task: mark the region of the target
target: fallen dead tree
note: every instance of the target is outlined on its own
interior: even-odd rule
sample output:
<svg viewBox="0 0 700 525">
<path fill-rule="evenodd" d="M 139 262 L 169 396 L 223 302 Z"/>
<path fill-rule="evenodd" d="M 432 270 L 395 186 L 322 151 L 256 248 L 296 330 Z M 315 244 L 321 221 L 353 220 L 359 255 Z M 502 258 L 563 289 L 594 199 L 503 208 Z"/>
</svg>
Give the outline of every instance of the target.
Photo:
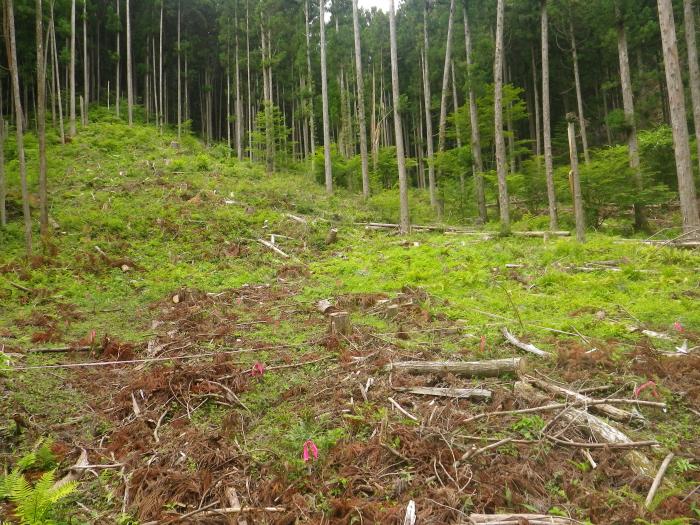
<svg viewBox="0 0 700 525">
<path fill-rule="evenodd" d="M 524 370 L 526 363 L 525 358 L 517 357 L 519 358 L 510 358 L 493 360 L 477 361 L 409 361 L 389 363 L 386 367 L 387 371 L 402 371 L 412 373 L 452 373 L 472 377 L 494 377 L 509 373 L 518 373 Z"/>
<path fill-rule="evenodd" d="M 466 524 L 475 525 L 519 525 L 523 524 L 536 525 L 569 525 L 582 523 L 574 519 L 563 517 L 552 516 L 540 514 L 471 514 Z"/>
<path fill-rule="evenodd" d="M 473 399 L 490 400 L 492 396 L 492 391 L 484 389 L 472 388 L 448 388 L 426 387 L 393 387 L 393 391 L 404 392 L 419 395 L 423 395 L 461 399 Z"/>
<path fill-rule="evenodd" d="M 596 416 L 578 408 L 568 408 L 560 413 L 560 419 L 564 422 L 577 427 L 599 443 L 632 445 L 633 441 L 624 433 Z M 636 474 L 652 478 L 655 472 L 652 463 L 647 457 L 637 450 L 630 450 L 625 453 L 625 459 Z M 529 384 L 519 380 L 514 386 L 514 392 L 517 397 L 532 404 L 539 404 L 549 402 L 549 398 Z M 555 442 L 560 441 L 567 442 L 558 438 Z"/>
<path fill-rule="evenodd" d="M 549 393 L 577 401 L 583 403 L 590 403 L 594 401 L 592 398 L 552 383 L 539 379 L 527 376 L 526 380 L 541 389 Z M 605 403 L 601 404 L 595 404 L 591 405 L 592 410 L 608 417 L 616 421 L 624 422 L 628 422 L 636 420 L 645 420 L 641 414 L 630 412 Z"/>
</svg>

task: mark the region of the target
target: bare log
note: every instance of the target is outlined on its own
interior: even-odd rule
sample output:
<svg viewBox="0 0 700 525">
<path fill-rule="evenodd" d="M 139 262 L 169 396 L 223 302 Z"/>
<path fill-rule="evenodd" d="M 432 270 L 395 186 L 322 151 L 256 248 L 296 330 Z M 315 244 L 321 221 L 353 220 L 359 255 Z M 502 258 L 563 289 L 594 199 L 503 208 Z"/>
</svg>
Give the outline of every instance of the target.
<svg viewBox="0 0 700 525">
<path fill-rule="evenodd" d="M 575 400 L 584 403 L 589 403 L 595 401 L 591 398 L 579 393 L 551 383 L 535 378 L 528 377 L 527 380 L 539 388 L 553 394 Z M 625 422 L 629 422 L 635 420 L 644 420 L 642 416 L 613 406 L 609 404 L 594 404 L 591 409 L 616 421 Z"/>
<path fill-rule="evenodd" d="M 323 314 L 325 315 L 337 310 L 333 309 L 335 308 L 330 300 L 324 299 L 319 301 L 316 305 L 317 310 Z"/>
<path fill-rule="evenodd" d="M 670 463 L 674 457 L 674 453 L 669 453 L 665 458 L 662 463 L 655 477 L 651 487 L 645 501 L 645 505 L 648 509 L 652 503 L 654 498 L 663 478 L 668 467 Z"/>
<path fill-rule="evenodd" d="M 550 357 L 553 355 L 549 352 L 544 351 L 529 343 L 525 343 L 516 338 L 506 327 L 502 327 L 502 333 L 508 342 L 520 349 L 533 354 L 543 357 Z"/>
<path fill-rule="evenodd" d="M 394 387 L 394 391 L 404 392 L 419 395 L 424 395 L 462 399 L 473 399 L 490 400 L 492 396 L 492 392 L 490 390 L 474 388 L 448 388 L 426 387 Z"/>
<path fill-rule="evenodd" d="M 538 514 L 470 514 L 468 524 L 475 525 L 519 525 L 523 523 L 527 523 L 533 525 L 569 525 L 581 523 L 575 519 Z"/>
<path fill-rule="evenodd" d="M 576 408 L 570 408 L 561 413 L 561 419 L 579 428 L 598 441 L 605 443 L 630 445 L 634 442 L 622 432 L 596 416 Z M 651 477 L 654 472 L 653 466 L 647 457 L 635 449 L 625 453 L 625 459 L 633 470 L 639 475 Z M 534 404 L 548 403 L 549 397 L 536 390 L 532 385 L 518 380 L 514 386 L 514 393 L 520 398 Z"/>
<path fill-rule="evenodd" d="M 478 361 L 412 361 L 396 362 L 388 364 L 386 368 L 389 371 L 403 371 L 411 373 L 453 373 L 473 377 L 493 377 L 502 375 L 508 373 L 518 373 L 524 370 L 526 363 L 526 359 L 521 357 L 492 360 Z"/>
</svg>

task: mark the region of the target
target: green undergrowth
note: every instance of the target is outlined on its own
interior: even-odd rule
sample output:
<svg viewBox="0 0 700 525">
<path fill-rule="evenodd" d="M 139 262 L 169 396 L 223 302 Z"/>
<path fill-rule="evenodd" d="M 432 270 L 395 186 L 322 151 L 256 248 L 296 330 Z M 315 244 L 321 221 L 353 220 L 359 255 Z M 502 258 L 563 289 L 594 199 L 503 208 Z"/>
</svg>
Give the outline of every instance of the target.
<svg viewBox="0 0 700 525">
<path fill-rule="evenodd" d="M 34 258 L 24 258 L 16 162 L 8 143 L 9 227 L 0 231 L 0 345 L 16 366 L 62 362 L 64 355 L 42 354 L 15 359 L 12 354 L 34 347 L 66 346 L 91 333 L 143 344 L 153 333 L 152 321 L 160 316 L 162 303 L 186 289 L 215 293 L 253 283 L 293 287 L 296 293 L 265 313 L 275 322 L 255 325 L 245 332 L 245 341 L 269 345 L 293 345 L 286 357 L 295 361 L 337 354 L 318 345 L 326 325 L 303 322 L 319 298 L 335 300 L 346 294 L 393 294 L 409 289 L 422 291 L 421 307 L 444 326 L 461 326 L 460 338 L 444 338 L 437 332 L 414 332 L 404 339 L 395 337 L 402 325 L 359 309 L 352 311 L 353 324 L 372 331 L 413 356 L 427 349 L 449 359 L 508 357 L 518 352 L 503 341 L 502 327 L 550 352 L 576 345 L 587 350 L 606 348 L 613 360 L 624 360 L 644 336 L 631 326 L 670 334 L 670 338 L 643 341 L 659 350 L 674 351 L 687 334 L 700 332 L 700 257 L 699 253 L 638 244 L 595 232 L 584 245 L 568 238 L 546 240 L 511 237 L 482 241 L 477 236 L 417 233 L 401 238 L 392 232 L 366 230 L 354 222 L 396 220 L 398 199 L 395 191 L 383 191 L 364 203 L 359 195 L 340 190 L 330 198 L 305 169 L 269 174 L 258 164 L 236 161 L 220 146 L 207 148 L 196 139 L 142 125 L 128 126 L 99 109 L 71 143 L 61 146 L 54 135 L 49 139 L 50 237 L 44 248 L 36 237 Z M 388 418 L 386 407 L 357 402 L 345 425 L 287 396 L 315 384 L 335 361 L 330 360 L 254 379 L 241 399 L 251 420 L 243 446 L 257 463 L 275 462 L 293 478 L 307 474 L 299 445 L 312 436 L 323 454 L 354 431 L 354 439 L 368 438 L 377 422 Z M 13 433 L 12 413 L 18 408 L 37 416 L 48 429 L 65 421 L 85 428 L 85 441 L 107 431 L 83 408 L 85 401 L 77 388 L 71 387 L 69 371 L 5 373 L 0 378 L 10 395 L 0 402 L 0 433 Z M 692 438 L 698 427 L 689 413 L 657 424 L 655 437 L 668 449 Z M 193 417 L 193 424 L 211 428 L 222 426 L 226 411 L 209 404 Z M 503 430 L 528 438 L 540 431 L 543 421 L 532 417 Z M 414 222 L 432 222 L 425 194 L 414 192 Z M 279 359 L 274 348 L 239 356 L 244 366 Z M 32 192 L 36 192 L 36 141 L 28 135 L 28 162 Z M 272 236 L 290 257 L 283 258 L 256 241 Z M 543 218 L 525 216 L 515 229 L 544 228 Z M 339 228 L 339 242 L 327 247 L 325 238 L 330 226 Z M 239 309 L 237 322 L 256 321 L 256 310 Z M 16 455 L 31 449 L 29 438 L 17 441 Z M 287 214 L 305 217 L 305 225 L 290 219 Z M 204 352 L 217 347 L 216 343 L 200 347 Z"/>
</svg>

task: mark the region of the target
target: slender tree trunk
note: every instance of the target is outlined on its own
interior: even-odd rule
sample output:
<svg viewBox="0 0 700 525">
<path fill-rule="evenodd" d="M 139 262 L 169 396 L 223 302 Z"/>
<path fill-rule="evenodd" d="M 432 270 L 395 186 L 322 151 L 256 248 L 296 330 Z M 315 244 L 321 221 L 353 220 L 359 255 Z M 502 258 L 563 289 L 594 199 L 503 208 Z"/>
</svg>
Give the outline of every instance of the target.
<svg viewBox="0 0 700 525">
<path fill-rule="evenodd" d="M 37 122 L 37 129 L 39 152 L 39 178 L 40 222 L 40 229 L 43 240 L 48 234 L 48 207 L 47 184 L 46 136 L 45 129 L 46 91 L 46 65 L 43 44 L 44 40 L 43 33 L 43 19 L 42 0 L 36 0 L 35 4 L 36 30 L 36 39 L 37 47 L 36 51 L 37 63 L 37 110 L 36 114 Z"/>
<path fill-rule="evenodd" d="M 582 142 L 584 159 L 586 164 L 590 163 L 586 123 L 585 119 L 579 70 L 577 46 L 574 31 L 573 23 L 570 19 L 569 24 L 569 28 L 571 44 L 576 94 L 577 98 L 578 116 Z"/>
<path fill-rule="evenodd" d="M 368 157 L 367 146 L 367 137 L 365 113 L 364 88 L 364 82 L 362 70 L 362 61 L 359 22 L 358 9 L 358 0 L 353 0 L 353 20 L 354 38 L 357 93 L 357 109 L 358 119 L 362 177 L 363 194 L 364 198 L 368 198 L 370 193 Z"/>
<path fill-rule="evenodd" d="M 571 164 L 570 178 L 576 227 L 576 234 L 578 242 L 585 242 L 585 220 L 578 165 L 578 156 L 576 140 L 575 123 L 573 118 L 569 118 L 568 127 L 568 136 L 570 156 L 570 166 Z"/>
<path fill-rule="evenodd" d="M 160 17 L 159 47 L 159 76 L 158 74 L 159 82 L 158 86 L 159 88 L 160 112 L 160 116 L 159 121 L 161 134 L 163 131 L 165 114 L 164 107 L 164 92 L 163 69 L 163 32 L 164 28 L 163 11 L 163 0 L 161 0 Z"/>
<path fill-rule="evenodd" d="M 240 86 L 241 80 L 240 76 L 239 57 L 238 15 L 236 9 L 235 24 L 235 71 L 236 93 L 236 102 L 235 115 L 236 123 L 235 127 L 236 133 L 236 148 L 238 160 L 243 160 L 243 143 L 242 141 L 243 125 L 242 104 Z"/>
<path fill-rule="evenodd" d="M 88 58 L 87 39 L 87 0 L 83 0 L 83 61 L 84 103 L 83 120 L 82 125 L 87 126 L 89 119 L 88 113 L 89 101 L 90 101 L 89 96 L 90 79 Z"/>
<path fill-rule="evenodd" d="M 126 42 L 127 64 L 127 95 L 128 117 L 129 126 L 132 126 L 133 122 L 133 86 L 132 63 L 131 38 L 130 6 L 130 0 L 126 0 Z"/>
<path fill-rule="evenodd" d="M 390 33 L 391 67 L 393 108 L 399 183 L 400 211 L 400 233 L 405 234 L 410 232 L 409 204 L 408 199 L 408 188 L 405 164 L 403 139 L 401 117 L 399 109 L 400 100 L 399 89 L 398 66 L 395 16 L 394 7 L 394 0 L 390 0 L 389 11 Z"/>
<path fill-rule="evenodd" d="M 76 0 L 72 0 L 71 5 L 71 24 L 70 47 L 70 92 L 69 99 L 70 109 L 69 132 L 69 137 L 73 138 L 76 134 L 76 90 L 75 71 L 76 53 L 75 44 L 76 22 Z"/>
<path fill-rule="evenodd" d="M 228 151 L 227 155 L 231 156 L 232 145 L 233 145 L 231 133 L 231 125 L 230 121 L 231 113 L 230 109 L 231 89 L 231 85 L 230 72 L 231 68 L 230 59 L 230 45 L 227 40 L 227 55 L 226 78 L 226 116 L 225 123 L 226 127 Z"/>
<path fill-rule="evenodd" d="M 25 246 L 27 257 L 31 257 L 32 249 L 32 227 L 27 178 L 24 144 L 23 116 L 17 59 L 13 0 L 5 0 L 5 22 L 7 27 L 9 48 L 7 51 L 11 77 L 16 123 L 16 144 L 19 167 L 19 172 L 21 185 L 25 240 Z"/>
<path fill-rule="evenodd" d="M 676 37 L 675 23 L 673 15 L 673 8 L 671 0 L 658 0 L 658 7 L 668 93 L 674 142 L 674 146 L 684 233 L 691 239 L 700 239 L 700 220 L 691 160 L 684 94 Z"/>
<path fill-rule="evenodd" d="M 461 131 L 457 117 L 457 112 L 459 105 L 456 84 L 456 80 L 454 62 L 452 59 L 450 64 L 451 74 L 451 80 L 453 104 L 455 118 L 454 123 L 457 147 L 461 149 L 462 145 Z M 459 175 L 460 179 L 460 200 L 462 206 L 464 202 L 465 180 L 464 169 L 460 167 L 460 171 Z"/>
<path fill-rule="evenodd" d="M 310 50 L 311 49 L 310 42 L 309 13 L 308 0 L 305 0 L 305 26 L 306 48 L 307 71 L 308 95 L 308 109 L 309 111 L 308 122 L 310 137 L 310 152 L 313 158 L 315 154 L 315 132 L 314 109 L 314 89 L 311 65 Z"/>
<path fill-rule="evenodd" d="M 4 152 L 5 146 L 5 140 L 7 132 L 7 127 L 4 119 L 4 115 L 0 111 L 0 228 L 5 228 L 7 224 L 6 203 L 6 191 L 5 168 L 5 156 Z M 0 99 L 2 94 L 0 92 Z"/>
<path fill-rule="evenodd" d="M 178 139 L 181 139 L 182 117 L 182 97 L 181 74 L 181 2 L 178 0 L 178 14 L 177 37 L 177 125 Z"/>
<path fill-rule="evenodd" d="M 478 112 L 472 72 L 472 43 L 466 8 L 463 8 L 465 43 L 466 58 L 468 74 L 470 119 L 471 137 L 471 148 L 473 161 L 475 190 L 480 222 L 487 223 L 488 219 L 484 188 L 483 167 L 478 117 Z"/>
<path fill-rule="evenodd" d="M 536 137 L 535 144 L 536 146 L 535 153 L 538 157 L 542 155 L 542 147 L 541 124 L 540 106 L 537 71 L 535 57 L 534 47 L 531 51 L 532 67 L 533 81 L 534 101 L 535 123 L 535 133 Z"/>
<path fill-rule="evenodd" d="M 624 115 L 626 120 L 629 164 L 632 170 L 637 191 L 641 191 L 643 183 L 640 167 L 640 159 L 638 145 L 635 112 L 631 79 L 626 32 L 623 19 L 616 7 L 619 64 Z M 640 203 L 634 203 L 635 228 L 639 230 L 646 230 L 648 227 L 643 207 Z"/>
<path fill-rule="evenodd" d="M 441 94 L 441 100 L 439 120 L 438 141 L 438 152 L 443 153 L 445 149 L 446 121 L 447 121 L 447 100 L 449 88 L 450 68 L 451 59 L 452 37 L 453 24 L 455 8 L 455 0 L 450 0 L 450 8 L 448 21 L 446 47 L 445 48 L 445 57 L 443 70 Z"/>
<path fill-rule="evenodd" d="M 700 68 L 698 62 L 698 54 L 696 42 L 695 16 L 693 8 L 693 0 L 684 0 L 684 22 L 688 57 L 689 73 L 689 80 L 693 110 L 694 124 L 698 162 L 700 163 Z"/>
<path fill-rule="evenodd" d="M 543 109 L 542 113 L 543 123 L 543 135 L 546 179 L 550 221 L 550 229 L 553 231 L 558 229 L 557 207 L 553 171 L 553 161 L 551 137 L 550 95 L 549 78 L 549 53 L 548 30 L 547 0 L 541 0 L 541 36 L 542 58 L 542 99 Z"/>
<path fill-rule="evenodd" d="M 495 123 L 495 143 L 500 215 L 501 223 L 501 230 L 505 235 L 510 232 L 509 202 L 506 175 L 507 177 L 506 150 L 503 129 L 503 73 L 504 47 L 504 18 L 505 0 L 498 0 L 497 7 L 497 16 L 494 71 L 494 101 Z"/>
<path fill-rule="evenodd" d="M 54 76 L 55 78 L 57 102 L 59 118 L 59 130 L 61 139 L 61 143 L 65 143 L 65 136 L 63 112 L 63 107 L 60 80 L 60 69 L 58 59 L 57 46 L 56 41 L 53 5 L 53 2 L 51 5 L 51 17 L 50 21 L 51 41 L 53 60 Z"/>
<path fill-rule="evenodd" d="M 248 111 L 248 144 L 250 160 L 253 161 L 253 146 L 252 142 L 253 122 L 253 104 L 251 94 L 251 77 L 250 66 L 251 62 L 250 57 L 250 44 L 249 21 L 249 2 L 246 0 L 246 49 L 247 79 L 247 89 Z"/>
<path fill-rule="evenodd" d="M 118 24 L 118 28 L 116 32 L 116 49 L 117 57 L 116 72 L 115 95 L 115 111 L 118 118 L 120 117 L 120 108 L 121 86 L 121 50 L 120 39 L 122 24 L 121 26 L 120 7 L 120 0 L 116 0 L 116 11 Z"/>
<path fill-rule="evenodd" d="M 322 98 L 323 123 L 324 143 L 324 165 L 326 192 L 330 194 L 333 193 L 332 165 L 331 160 L 331 148 L 328 95 L 326 52 L 325 25 L 325 0 L 319 0 L 319 10 L 321 66 Z"/>
<path fill-rule="evenodd" d="M 423 14 L 424 22 L 423 26 L 424 38 L 423 71 L 423 83 L 426 131 L 427 156 L 428 166 L 428 183 L 430 202 L 433 209 L 437 209 L 438 205 L 437 199 L 435 175 L 434 150 L 431 105 L 431 95 L 429 73 L 429 63 L 428 56 L 429 50 L 428 27 L 427 28 L 428 19 L 427 0 L 424 4 Z"/>
</svg>

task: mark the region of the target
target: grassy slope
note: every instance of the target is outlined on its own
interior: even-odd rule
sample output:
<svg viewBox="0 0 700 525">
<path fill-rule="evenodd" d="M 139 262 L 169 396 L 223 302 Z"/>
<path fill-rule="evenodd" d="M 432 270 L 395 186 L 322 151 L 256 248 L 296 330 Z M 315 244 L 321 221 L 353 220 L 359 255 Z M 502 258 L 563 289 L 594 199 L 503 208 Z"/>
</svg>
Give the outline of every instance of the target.
<svg viewBox="0 0 700 525">
<path fill-rule="evenodd" d="M 515 351 L 503 344 L 500 329 L 504 324 L 548 351 L 579 346 L 604 348 L 614 360 L 624 361 L 642 336 L 628 332 L 630 324 L 672 334 L 677 321 L 694 337 L 700 329 L 700 257 L 695 253 L 616 242 L 613 238 L 594 234 L 585 246 L 568 239 L 548 241 L 513 238 L 483 242 L 468 236 L 413 234 L 405 241 L 382 232 L 367 232 L 351 225 L 353 220 L 391 215 L 395 199 L 383 194 L 365 206 L 346 194 L 329 198 L 303 173 L 264 174 L 259 167 L 229 160 L 221 148 L 206 149 L 189 136 L 176 145 L 173 134 L 159 135 L 149 126 L 131 128 L 100 115 L 68 145 L 51 144 L 49 160 L 51 216 L 57 224 L 51 241 L 55 251 L 34 258 L 29 264 L 23 259 L 20 223 L 16 218 L 0 236 L 0 343 L 8 351 L 77 341 L 91 330 L 135 343 L 148 341 L 158 310 L 152 305 L 186 288 L 215 293 L 250 283 L 276 283 L 280 267 L 307 267 L 293 282 L 298 292 L 290 300 L 304 309 L 322 297 L 334 298 L 351 293 L 399 292 L 404 286 L 421 287 L 431 295 L 424 305 L 430 314 L 463 324 L 469 336 L 445 341 L 431 333 L 416 334 L 403 347 L 414 354 L 426 346 L 439 349 L 432 355 L 476 354 L 483 335 L 487 356 L 511 356 Z M 312 409 L 300 414 L 292 401 L 279 401 L 280 392 L 324 375 L 319 366 L 280 377 L 266 376 L 257 390 L 246 394 L 244 401 L 263 414 L 249 434 L 264 446 L 253 454 L 265 459 L 267 449 L 292 457 L 298 440 L 310 434 L 325 436 L 328 447 L 348 431 L 336 422 L 316 418 Z M 83 418 L 81 393 L 65 386 L 65 372 L 46 374 L 33 372 L 9 375 L 6 401 L 0 404 L 6 418 L 18 404 L 40 417 L 47 429 L 67 416 Z M 296 320 L 280 320 L 274 328 L 262 326 L 249 336 L 269 344 L 297 342 L 303 355 L 311 336 L 322 335 L 318 327 L 308 328 Z M 671 448 L 698 430 L 686 411 L 655 426 L 654 435 Z M 278 241 L 293 258 L 285 261 L 254 241 L 271 233 L 289 236 Z M 359 311 L 353 320 L 382 332 L 396 331 L 396 324 Z M 578 272 L 570 268 L 612 259 L 622 271 Z M 323 241 L 330 223 L 340 228 L 340 243 L 327 248 Z M 61 361 L 61 356 L 31 356 L 14 362 L 28 364 Z M 683 339 L 676 333 L 673 341 L 651 341 L 656 348 L 671 350 Z M 283 216 L 289 212 L 314 219 L 302 226 Z M 202 424 L 216 424 L 221 414 L 206 412 Z M 16 188 L 16 163 L 10 165 L 10 185 Z M 34 168 L 34 143 L 29 143 L 29 167 Z M 32 326 L 32 316 L 45 315 L 42 326 Z M 14 423 L 5 418 L 0 423 L 8 433 Z M 630 374 L 624 380 L 640 382 L 647 378 Z M 32 443 L 19 443 L 14 456 Z M 609 379 L 603 371 L 590 381 Z M 9 282 L 31 289 L 28 295 Z M 425 198 L 416 195 L 416 206 L 422 206 Z M 549 328 L 586 337 L 554 333 Z M 511 263 L 523 264 L 523 268 L 505 268 Z"/>
</svg>

